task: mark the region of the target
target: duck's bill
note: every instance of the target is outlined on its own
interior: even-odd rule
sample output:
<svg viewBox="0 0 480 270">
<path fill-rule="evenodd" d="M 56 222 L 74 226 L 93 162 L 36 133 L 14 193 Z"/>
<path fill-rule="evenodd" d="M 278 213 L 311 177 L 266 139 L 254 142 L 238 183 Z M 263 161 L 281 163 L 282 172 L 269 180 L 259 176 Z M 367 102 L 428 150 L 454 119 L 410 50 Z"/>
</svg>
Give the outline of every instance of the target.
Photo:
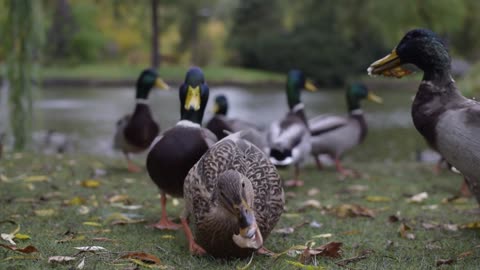
<svg viewBox="0 0 480 270">
<path fill-rule="evenodd" d="M 166 82 L 161 79 L 162 78 L 157 78 L 155 82 L 155 87 L 161 90 L 167 90 L 169 89 L 169 85 L 165 83 Z"/>
<path fill-rule="evenodd" d="M 304 88 L 309 91 L 312 92 L 314 92 L 318 90 L 318 88 L 317 88 L 312 80 L 307 79 L 305 82 Z"/>
<path fill-rule="evenodd" d="M 256 250 L 262 247 L 263 245 L 263 238 L 258 228 L 255 223 L 255 229 L 254 227 L 253 235 L 250 237 L 246 237 L 242 236 L 242 232 L 239 233 L 241 234 L 233 234 L 232 238 L 236 245 L 240 247 L 241 248 L 247 248 L 256 249 Z"/>
<path fill-rule="evenodd" d="M 379 96 L 378 96 L 373 93 L 369 92 L 367 96 L 367 99 L 373 102 L 381 104 L 383 103 L 383 99 Z"/>
<path fill-rule="evenodd" d="M 219 107 L 218 103 L 214 103 L 212 110 L 213 113 L 215 114 L 219 112 L 220 110 L 220 105 Z"/>
<path fill-rule="evenodd" d="M 412 73 L 412 71 L 402 67 L 403 66 L 395 48 L 390 54 L 378 60 L 371 64 L 367 71 L 370 76 L 377 75 L 381 75 L 389 77 L 395 77 L 400 78 L 407 75 Z"/>
</svg>

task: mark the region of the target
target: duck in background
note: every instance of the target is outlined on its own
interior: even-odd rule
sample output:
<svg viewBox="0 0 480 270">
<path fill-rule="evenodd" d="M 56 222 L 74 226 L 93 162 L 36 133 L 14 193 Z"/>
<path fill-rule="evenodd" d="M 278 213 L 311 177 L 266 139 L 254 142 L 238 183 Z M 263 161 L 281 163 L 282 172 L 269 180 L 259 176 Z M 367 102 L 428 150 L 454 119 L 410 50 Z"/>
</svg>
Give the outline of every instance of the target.
<svg viewBox="0 0 480 270">
<path fill-rule="evenodd" d="M 275 167 L 269 160 L 268 156 L 243 137 L 247 131 L 242 131 L 230 135 L 218 142 L 208 150 L 190 171 L 186 178 L 184 187 L 185 211 L 182 215 L 182 225 L 189 241 L 189 247 L 192 254 L 201 255 L 207 253 L 216 257 L 248 257 L 256 250 L 260 253 L 268 252 L 262 245 L 278 221 L 284 209 L 284 194 L 280 178 Z M 187 220 L 191 216 L 193 235 Z"/>
<path fill-rule="evenodd" d="M 213 111 L 214 115 L 207 124 L 206 127 L 208 129 L 216 135 L 219 140 L 223 139 L 225 137 L 229 134 L 244 130 L 249 130 L 249 132 L 245 134 L 245 138 L 254 144 L 262 150 L 262 151 L 266 152 L 268 148 L 268 145 L 264 134 L 257 125 L 246 121 L 235 118 L 227 117 L 228 107 L 229 109 L 229 103 L 226 96 L 222 94 L 216 96 L 214 100 Z"/>
<path fill-rule="evenodd" d="M 425 29 L 415 29 L 408 32 L 390 54 L 372 63 L 367 71 L 369 75 L 381 75 L 400 78 L 411 73 L 404 65 L 412 63 L 424 72 L 423 77 L 412 105 L 412 117 L 414 125 L 430 146 L 444 157 L 446 161 L 462 173 L 471 192 L 480 204 L 480 152 L 480 105 L 477 101 L 465 98 L 457 88 L 451 74 L 451 58 L 443 41 L 432 31 Z"/>
<path fill-rule="evenodd" d="M 200 127 L 209 95 L 209 88 L 205 81 L 204 75 L 201 69 L 196 67 L 191 67 L 188 71 L 184 82 L 179 89 L 181 119 L 175 126 L 164 132 L 162 136 L 158 138 L 151 148 L 147 156 L 146 165 L 148 173 L 153 182 L 157 185 L 161 193 L 161 205 L 162 209 L 161 218 L 157 223 L 150 226 L 159 229 L 178 229 L 179 225 L 173 222 L 168 219 L 166 206 L 167 194 L 176 197 L 183 197 L 183 190 L 184 180 L 190 170 L 193 166 L 202 156 L 217 140 L 216 136 L 207 129 Z"/>
<path fill-rule="evenodd" d="M 123 152 L 128 164 L 128 171 L 133 172 L 139 172 L 141 169 L 130 160 L 129 153 L 138 153 L 147 149 L 159 134 L 160 130 L 159 126 L 153 118 L 148 103 L 148 97 L 151 90 L 155 87 L 159 89 L 168 89 L 168 85 L 160 78 L 156 70 L 152 68 L 142 71 L 136 83 L 136 96 L 135 94 L 136 104 L 133 114 L 126 115 L 116 122 L 116 130 L 114 138 L 114 149 L 117 149 Z"/>
<path fill-rule="evenodd" d="M 301 90 L 304 89 L 311 91 L 316 91 L 317 89 L 311 81 L 307 80 L 303 72 L 299 70 L 291 70 L 288 74 L 286 88 L 287 99 L 289 111 L 284 118 L 271 124 L 267 135 L 267 139 L 269 146 L 269 154 L 271 162 L 275 165 L 281 167 L 294 165 L 294 175 L 293 179 L 285 182 L 285 186 L 302 186 L 304 182 L 299 179 L 300 175 L 300 167 L 310 154 L 311 150 L 311 143 L 310 132 L 304 110 L 304 106 L 300 98 Z"/>
<path fill-rule="evenodd" d="M 321 154 L 328 154 L 335 160 L 336 168 L 339 173 L 344 176 L 353 176 L 357 174 L 351 170 L 345 169 L 341 163 L 341 158 L 346 151 L 362 143 L 366 137 L 368 128 L 360 104 L 361 100 L 366 99 L 378 103 L 382 103 L 382 99 L 374 94 L 362 83 L 353 83 L 347 88 L 346 95 L 348 114 L 347 116 L 340 116 L 328 114 L 315 117 L 308 121 L 311 133 L 311 152 L 316 162 L 318 168 L 321 169 L 322 165 L 318 156 Z"/>
</svg>

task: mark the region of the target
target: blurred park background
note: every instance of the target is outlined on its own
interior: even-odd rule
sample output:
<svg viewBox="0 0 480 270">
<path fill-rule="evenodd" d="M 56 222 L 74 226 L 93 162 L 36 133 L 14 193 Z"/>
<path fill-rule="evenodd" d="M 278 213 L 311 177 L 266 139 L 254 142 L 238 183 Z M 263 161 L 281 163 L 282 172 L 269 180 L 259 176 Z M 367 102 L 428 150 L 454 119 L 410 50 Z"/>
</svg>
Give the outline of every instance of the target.
<svg viewBox="0 0 480 270">
<path fill-rule="evenodd" d="M 99 140 L 105 141 L 115 122 L 115 118 L 132 109 L 133 82 L 143 68 L 153 66 L 158 68 L 161 76 L 176 87 L 190 65 L 196 65 L 204 68 L 209 84 L 222 87 L 212 89 L 212 93 L 225 92 L 233 97 L 231 113 L 244 117 L 255 117 L 261 111 L 267 116 L 259 120 L 263 125 L 279 117 L 286 111 L 283 88 L 286 72 L 292 68 L 302 69 L 322 88 L 344 90 L 345 84 L 355 80 L 368 81 L 365 70 L 370 63 L 389 52 L 407 30 L 417 27 L 431 28 L 444 38 L 454 59 L 454 73 L 463 89 L 471 95 L 480 88 L 480 67 L 476 63 L 480 56 L 480 16 L 480 2 L 475 0 L 408 0 L 404 1 L 382 0 L 349 1 L 317 0 L 290 1 L 284 0 L 145 0 L 130 1 L 111 0 L 0 0 L 0 67 L 3 89 L 10 88 L 1 92 L 1 133 L 11 129 L 18 134 L 14 142 L 16 148 L 22 148 L 29 139 L 20 137 L 28 130 L 52 129 L 76 133 L 86 137 L 104 134 Z M 393 94 L 392 104 L 386 109 L 373 108 L 384 121 L 377 120 L 377 125 L 386 126 L 396 123 L 410 127 L 409 104 L 417 84 L 397 86 L 413 90 L 404 92 L 402 101 Z M 321 92 L 310 96 L 306 102 L 311 113 L 344 112 L 343 92 L 338 93 Z M 178 119 L 175 93 L 155 95 L 152 102 L 164 129 Z M 115 88 L 115 92 L 101 93 L 101 82 Z M 398 81 L 381 79 L 382 89 Z M 253 102 L 256 98 L 272 104 L 268 106 Z M 261 92 L 266 88 L 276 88 L 275 94 Z M 409 80 L 418 83 L 418 76 Z M 64 91 L 70 87 L 78 90 Z"/>
</svg>

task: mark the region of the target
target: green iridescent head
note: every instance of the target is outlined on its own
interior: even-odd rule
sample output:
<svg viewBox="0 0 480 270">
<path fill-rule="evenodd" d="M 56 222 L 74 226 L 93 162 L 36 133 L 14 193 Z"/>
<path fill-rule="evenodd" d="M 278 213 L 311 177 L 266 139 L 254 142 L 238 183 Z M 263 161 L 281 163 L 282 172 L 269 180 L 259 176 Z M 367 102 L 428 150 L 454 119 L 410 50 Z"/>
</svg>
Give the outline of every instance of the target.
<svg viewBox="0 0 480 270">
<path fill-rule="evenodd" d="M 143 70 L 136 82 L 136 98 L 139 99 L 147 99 L 149 94 L 151 90 L 155 87 L 159 89 L 167 90 L 169 88 L 167 84 L 160 78 L 156 70 L 152 68 L 148 69 Z"/>
<path fill-rule="evenodd" d="M 220 95 L 216 96 L 214 103 L 213 111 L 215 114 L 222 115 L 226 115 L 228 111 L 228 101 L 225 95 Z"/>
<path fill-rule="evenodd" d="M 314 84 L 311 80 L 307 79 L 303 72 L 299 70 L 295 69 L 294 70 L 290 70 L 287 76 L 287 82 L 286 86 L 287 98 L 288 104 L 290 109 L 293 109 L 297 104 L 301 103 L 300 96 L 301 89 L 305 89 L 312 92 L 318 90 Z"/>
<path fill-rule="evenodd" d="M 179 95 L 181 106 L 181 120 L 189 120 L 196 123 L 201 124 L 203 117 L 206 105 L 208 101 L 209 94 L 209 90 L 208 86 L 205 82 L 204 74 L 200 68 L 196 67 L 193 67 L 188 70 L 184 83 L 180 87 L 179 91 Z"/>
<path fill-rule="evenodd" d="M 360 101 L 364 99 L 367 99 L 374 102 L 378 103 L 382 103 L 382 98 L 379 97 L 374 94 L 362 83 L 353 83 L 347 88 L 346 95 L 348 110 L 350 111 L 361 108 L 360 107 Z"/>
</svg>

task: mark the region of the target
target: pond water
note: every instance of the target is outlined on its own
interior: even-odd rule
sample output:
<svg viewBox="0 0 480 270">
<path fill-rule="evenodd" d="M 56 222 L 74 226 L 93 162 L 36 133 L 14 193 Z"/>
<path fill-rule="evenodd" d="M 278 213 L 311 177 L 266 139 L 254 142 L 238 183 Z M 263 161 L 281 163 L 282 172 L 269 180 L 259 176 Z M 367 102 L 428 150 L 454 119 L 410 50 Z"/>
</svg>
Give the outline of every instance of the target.
<svg viewBox="0 0 480 270">
<path fill-rule="evenodd" d="M 116 121 L 123 115 L 132 111 L 134 106 L 134 88 L 59 88 L 42 90 L 35 105 L 34 130 L 45 130 L 50 129 L 70 135 L 76 138 L 76 147 L 78 151 L 111 156 L 120 154 L 114 152 L 111 146 Z M 425 149 L 426 145 L 420 135 L 414 130 L 410 114 L 410 108 L 415 89 L 405 90 L 406 89 L 390 90 L 374 89 L 375 93 L 383 97 L 384 101 L 382 105 L 372 103 L 368 101 L 363 101 L 363 107 L 369 127 L 369 132 L 364 143 L 346 155 L 346 160 L 365 161 L 373 160 L 389 162 L 400 160 L 414 160 L 416 151 Z M 204 119 L 205 123 L 211 116 L 212 101 L 216 94 L 224 93 L 230 102 L 229 116 L 244 119 L 264 126 L 283 116 L 287 110 L 285 91 L 281 89 L 264 90 L 260 89 L 247 89 L 235 87 L 212 87 L 210 99 Z M 302 97 L 309 117 L 324 113 L 346 114 L 345 94 L 342 89 L 335 90 L 322 90 L 312 93 L 304 91 Z M 149 101 L 152 111 L 163 131 L 175 124 L 179 117 L 179 109 L 178 90 L 171 91 L 152 91 Z"/>
</svg>

